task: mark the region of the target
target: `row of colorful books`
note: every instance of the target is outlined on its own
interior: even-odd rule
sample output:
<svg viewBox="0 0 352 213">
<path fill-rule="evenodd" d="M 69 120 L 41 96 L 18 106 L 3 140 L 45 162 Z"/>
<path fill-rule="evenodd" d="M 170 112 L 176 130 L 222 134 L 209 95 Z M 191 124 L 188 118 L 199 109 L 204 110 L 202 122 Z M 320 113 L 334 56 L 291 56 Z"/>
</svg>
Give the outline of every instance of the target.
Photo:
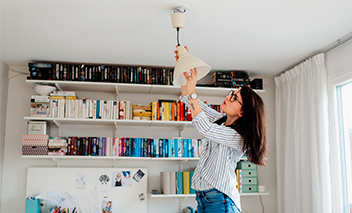
<svg viewBox="0 0 352 213">
<path fill-rule="evenodd" d="M 66 155 L 97 156 L 115 156 L 138 157 L 155 157 L 159 158 L 164 157 L 199 157 L 203 149 L 203 145 L 204 139 L 167 138 L 148 138 L 112 137 L 67 137 L 67 151 Z"/>
<path fill-rule="evenodd" d="M 175 171 L 168 172 L 170 171 L 162 171 L 164 172 L 160 172 L 161 184 L 161 193 L 165 195 L 174 194 L 195 194 L 195 190 L 191 188 L 191 181 L 194 173 L 193 171 L 173 172 Z"/>
<path fill-rule="evenodd" d="M 46 96 L 31 95 L 30 116 L 37 117 L 66 118 L 91 119 L 123 119 L 146 120 L 182 121 L 191 121 L 191 111 L 183 102 L 174 100 L 164 100 L 160 99 L 157 101 L 152 102 L 148 105 L 134 104 L 130 101 L 123 100 L 119 101 L 115 100 L 102 100 L 82 99 L 78 99 L 75 92 L 63 91 L 59 91 Z"/>
<path fill-rule="evenodd" d="M 169 68 L 159 68 L 135 66 L 117 66 L 95 65 L 76 64 L 54 63 L 34 63 L 30 62 L 28 65 L 30 73 L 29 79 L 51 80 L 74 81 L 104 82 L 121 83 L 151 84 L 164 85 L 172 85 L 173 77 L 173 69 Z"/>
</svg>

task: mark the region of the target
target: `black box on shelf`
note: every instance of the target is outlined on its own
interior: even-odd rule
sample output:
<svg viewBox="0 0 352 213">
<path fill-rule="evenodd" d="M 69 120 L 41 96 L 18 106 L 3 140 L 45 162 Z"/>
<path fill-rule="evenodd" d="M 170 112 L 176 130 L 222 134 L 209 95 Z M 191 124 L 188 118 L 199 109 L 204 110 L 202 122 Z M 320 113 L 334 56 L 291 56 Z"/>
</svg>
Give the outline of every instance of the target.
<svg viewBox="0 0 352 213">
<path fill-rule="evenodd" d="M 263 88 L 263 80 L 258 78 L 254 79 L 250 82 L 250 87 L 253 89 L 257 89 L 262 90 Z"/>
</svg>

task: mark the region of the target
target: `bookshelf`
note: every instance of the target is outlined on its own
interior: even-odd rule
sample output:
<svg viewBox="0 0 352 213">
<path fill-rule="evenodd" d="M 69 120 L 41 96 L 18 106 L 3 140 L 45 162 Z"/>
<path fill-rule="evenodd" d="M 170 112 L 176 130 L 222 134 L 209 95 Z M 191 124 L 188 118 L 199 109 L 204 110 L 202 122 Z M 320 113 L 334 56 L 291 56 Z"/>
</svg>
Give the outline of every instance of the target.
<svg viewBox="0 0 352 213">
<path fill-rule="evenodd" d="M 58 90 L 69 91 L 97 92 L 106 93 L 116 93 L 117 97 L 122 93 L 130 93 L 150 95 L 180 95 L 180 87 L 176 86 L 145 84 L 116 83 L 96 82 L 65 81 L 33 80 L 26 80 L 26 83 L 31 87 L 39 83 L 57 86 Z M 31 117 L 27 116 L 23 118 L 26 121 L 36 120 L 39 121 L 46 121 L 57 126 L 58 128 L 58 136 L 61 136 L 61 127 L 66 124 L 81 125 L 106 125 L 115 126 L 115 137 L 118 137 L 118 128 L 122 126 L 134 126 L 138 128 L 151 127 L 173 127 L 178 128 L 179 134 L 178 136 L 181 137 L 185 128 L 193 126 L 191 121 L 182 121 L 138 120 L 125 120 L 103 119 L 87 119 L 65 118 L 57 118 Z M 169 162 L 173 162 L 180 165 L 180 171 L 183 171 L 183 164 L 187 162 L 194 162 L 199 160 L 199 158 L 166 158 L 138 157 L 125 157 L 103 156 L 33 156 L 22 156 L 22 158 L 29 159 L 50 159 L 56 162 L 58 168 L 60 167 L 61 161 L 88 160 L 109 160 L 113 161 L 114 167 L 117 168 L 117 161 L 124 160 L 132 161 Z M 209 97 L 225 97 L 232 88 L 199 87 L 196 87 L 196 92 L 198 96 Z M 195 194 L 160 195 L 148 194 L 152 198 L 168 198 L 179 199 L 180 205 L 180 210 L 182 209 L 183 199 L 194 198 Z M 241 193 L 241 196 L 250 196 L 269 195 L 269 193 Z M 258 93 L 264 93 L 266 90 L 254 90 Z M 242 158 L 239 160 L 246 160 L 246 158 Z"/>
</svg>

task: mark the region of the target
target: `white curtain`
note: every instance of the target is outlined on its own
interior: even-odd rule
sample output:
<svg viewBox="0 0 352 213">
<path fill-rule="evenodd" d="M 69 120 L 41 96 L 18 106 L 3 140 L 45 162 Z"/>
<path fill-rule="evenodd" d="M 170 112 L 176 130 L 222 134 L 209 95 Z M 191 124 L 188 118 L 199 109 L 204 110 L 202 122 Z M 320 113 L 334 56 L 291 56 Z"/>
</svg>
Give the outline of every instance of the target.
<svg viewBox="0 0 352 213">
<path fill-rule="evenodd" d="M 320 54 L 303 62 L 292 69 L 275 78 L 276 90 L 276 135 L 277 157 L 278 212 L 283 213 L 324 213 L 331 212 L 331 190 L 330 177 L 329 154 L 328 123 L 328 99 L 327 90 L 326 71 L 324 63 L 324 54 Z"/>
</svg>

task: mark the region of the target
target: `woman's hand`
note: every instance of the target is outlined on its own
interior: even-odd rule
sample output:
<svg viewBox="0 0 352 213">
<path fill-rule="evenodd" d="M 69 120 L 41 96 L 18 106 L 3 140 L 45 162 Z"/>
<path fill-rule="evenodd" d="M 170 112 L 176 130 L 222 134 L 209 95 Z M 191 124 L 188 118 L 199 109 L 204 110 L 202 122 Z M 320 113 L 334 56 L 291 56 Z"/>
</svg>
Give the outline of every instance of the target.
<svg viewBox="0 0 352 213">
<path fill-rule="evenodd" d="M 198 77 L 198 72 L 196 68 L 190 70 L 190 74 L 187 73 L 189 72 L 184 72 L 183 74 L 187 82 L 186 81 L 186 86 L 187 92 L 189 95 L 193 93 L 195 93 L 195 89 Z"/>
</svg>

